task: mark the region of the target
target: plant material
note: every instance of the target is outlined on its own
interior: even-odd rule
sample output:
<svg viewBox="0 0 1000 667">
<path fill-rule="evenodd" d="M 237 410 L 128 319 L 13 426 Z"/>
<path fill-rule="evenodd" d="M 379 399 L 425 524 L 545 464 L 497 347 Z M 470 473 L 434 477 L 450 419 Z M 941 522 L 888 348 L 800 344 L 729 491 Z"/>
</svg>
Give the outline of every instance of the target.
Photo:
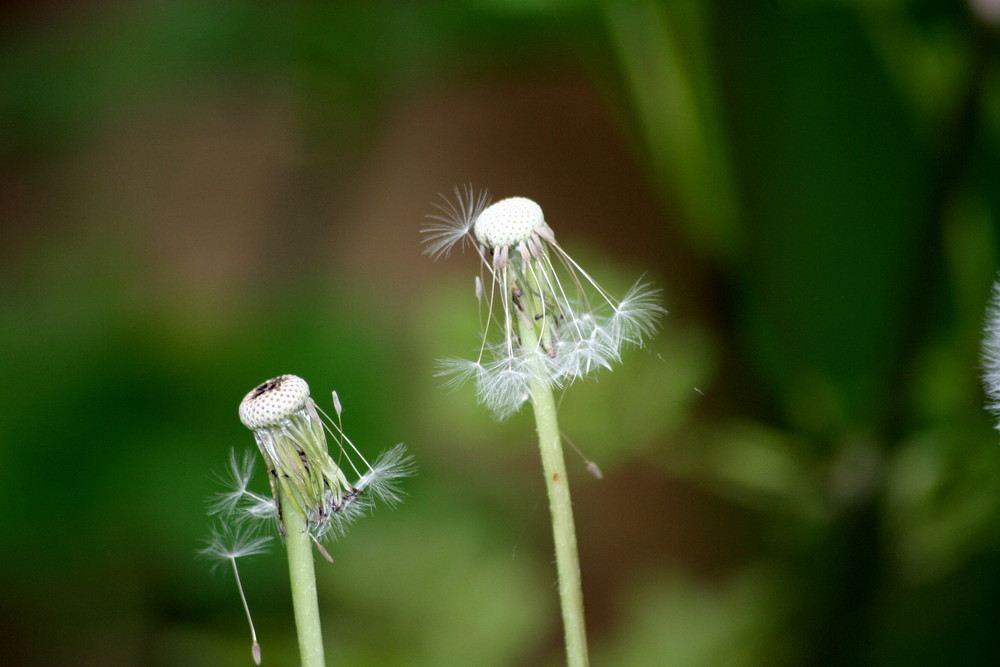
<svg viewBox="0 0 1000 667">
<path fill-rule="evenodd" d="M 261 650 L 258 642 L 255 628 L 243 588 L 237 565 L 237 559 L 263 553 L 267 550 L 267 544 L 272 539 L 270 536 L 256 537 L 250 534 L 241 526 L 216 528 L 207 542 L 207 546 L 200 551 L 200 555 L 216 560 L 218 565 L 227 562 L 231 564 L 243 607 L 250 627 L 252 642 L 252 656 L 256 664 L 261 664 Z"/>
<path fill-rule="evenodd" d="M 990 302 L 987 308 L 985 329 L 982 347 L 983 380 L 986 393 L 987 402 L 986 407 L 998 420 L 995 428 L 1000 429 L 1000 279 L 993 286 Z"/>
<path fill-rule="evenodd" d="M 378 500 L 394 505 L 402 499 L 397 484 L 399 478 L 413 473 L 412 460 L 401 443 L 382 455 L 371 465 L 343 432 L 340 420 L 342 411 L 338 395 L 333 392 L 336 422 L 323 413 L 310 396 L 308 384 L 296 375 L 283 375 L 256 386 L 240 403 L 240 421 L 253 432 L 256 443 L 265 462 L 271 489 L 270 497 L 249 490 L 255 457 L 232 454 L 229 471 L 231 490 L 214 497 L 209 511 L 230 521 L 231 530 L 270 521 L 276 523 L 278 535 L 283 536 L 287 550 L 294 611 L 303 667 L 318 667 L 325 663 L 312 553 L 313 545 L 328 561 L 333 561 L 321 541 L 341 535 Z M 222 548 L 210 548 L 206 554 L 232 560 Z M 337 461 L 329 455 L 327 435 L 336 443 Z M 255 659 L 259 659 L 259 649 L 254 635 Z"/>
<path fill-rule="evenodd" d="M 530 401 L 533 407 L 552 520 L 568 661 L 574 667 L 588 664 L 580 570 L 572 508 L 553 391 L 619 362 L 625 345 L 641 346 L 655 331 L 663 309 L 659 304 L 659 290 L 639 281 L 618 300 L 605 290 L 559 245 L 538 204 L 524 197 L 512 197 L 490 204 L 488 194 L 468 188 L 455 190 L 455 201 L 443 200 L 425 230 L 426 253 L 435 258 L 448 254 L 455 246 L 470 243 L 482 260 L 483 270 L 476 278 L 476 296 L 486 311 L 479 351 L 475 359 L 450 358 L 441 362 L 440 371 L 454 387 L 473 380 L 480 401 L 502 420 Z"/>
</svg>

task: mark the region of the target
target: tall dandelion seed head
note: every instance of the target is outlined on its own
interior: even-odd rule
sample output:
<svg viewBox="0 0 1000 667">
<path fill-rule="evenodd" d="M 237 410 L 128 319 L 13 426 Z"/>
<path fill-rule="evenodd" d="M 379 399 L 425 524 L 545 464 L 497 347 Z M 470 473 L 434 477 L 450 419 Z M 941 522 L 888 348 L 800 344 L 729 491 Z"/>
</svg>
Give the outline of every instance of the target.
<svg viewBox="0 0 1000 667">
<path fill-rule="evenodd" d="M 536 380 L 559 388 L 619 361 L 624 345 L 642 346 L 656 330 L 663 311 L 657 289 L 640 281 L 618 299 L 601 287 L 556 241 L 554 233 L 546 221 L 541 206 L 526 197 L 510 197 L 491 204 L 485 192 L 477 193 L 470 186 L 455 189 L 455 201 L 444 200 L 424 230 L 428 253 L 436 258 L 448 254 L 455 245 L 470 243 L 483 261 L 483 280 L 476 283 L 476 297 L 485 301 L 486 317 L 476 360 L 448 359 L 439 365 L 440 374 L 450 376 L 449 385 L 474 379 L 479 399 L 501 419 L 518 410 L 528 397 L 527 385 Z"/>
</svg>

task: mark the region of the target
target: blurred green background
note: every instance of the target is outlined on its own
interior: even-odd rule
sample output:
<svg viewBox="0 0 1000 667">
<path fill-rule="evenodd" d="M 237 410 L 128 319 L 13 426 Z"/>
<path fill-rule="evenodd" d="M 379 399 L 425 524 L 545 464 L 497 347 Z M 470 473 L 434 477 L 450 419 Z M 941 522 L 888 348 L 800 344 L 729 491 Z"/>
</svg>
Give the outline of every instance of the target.
<svg viewBox="0 0 1000 667">
<path fill-rule="evenodd" d="M 594 665 L 993 665 L 1000 652 L 1000 448 L 980 390 L 978 352 L 985 305 L 1000 251 L 1000 102 L 996 0 L 811 0 L 280 2 L 21 2 L 0 9 L 0 370 L 7 379 L 0 391 L 0 662 L 9 665 L 249 665 L 249 638 L 230 574 L 194 557 L 209 528 L 204 507 L 232 450 L 254 447 L 235 410 L 246 391 L 281 372 L 304 376 L 322 406 L 338 390 L 348 434 L 369 455 L 404 440 L 421 467 L 399 509 L 380 509 L 329 549 L 337 562 L 320 566 L 319 583 L 330 665 L 559 665 L 563 655 L 546 503 L 529 413 L 497 425 L 467 391 L 442 391 L 433 360 L 470 352 L 477 340 L 473 253 L 434 263 L 422 254 L 419 230 L 437 195 L 464 183 L 538 200 L 564 246 L 604 285 L 619 291 L 642 273 L 663 287 L 669 316 L 650 349 L 629 352 L 621 368 L 568 391 L 560 409 L 563 430 L 606 474 L 600 482 L 569 452 Z M 279 548 L 242 564 L 267 666 L 297 665 L 284 559 Z"/>
</svg>

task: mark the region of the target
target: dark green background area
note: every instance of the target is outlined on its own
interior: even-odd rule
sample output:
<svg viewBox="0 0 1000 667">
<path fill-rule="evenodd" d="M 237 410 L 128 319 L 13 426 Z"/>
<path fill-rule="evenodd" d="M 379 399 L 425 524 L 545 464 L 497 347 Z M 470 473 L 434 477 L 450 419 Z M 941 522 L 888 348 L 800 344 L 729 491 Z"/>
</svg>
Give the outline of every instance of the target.
<svg viewBox="0 0 1000 667">
<path fill-rule="evenodd" d="M 249 665 L 249 638 L 230 573 L 194 555 L 210 532 L 205 500 L 217 491 L 230 453 L 255 447 L 235 412 L 245 392 L 278 373 L 300 374 L 327 411 L 334 388 L 344 404 L 344 429 L 368 456 L 404 440 L 420 467 L 398 509 L 379 508 L 329 549 L 336 562 L 319 566 L 320 599 L 330 665 L 558 665 L 563 659 L 546 502 L 529 414 L 498 424 L 466 388 L 449 393 L 434 375 L 434 359 L 471 354 L 478 341 L 472 252 L 433 262 L 422 253 L 419 230 L 438 195 L 464 183 L 538 200 L 563 246 L 609 291 L 621 293 L 641 274 L 661 287 L 669 314 L 649 349 L 628 351 L 620 367 L 566 390 L 560 408 L 573 487 L 594 665 L 993 665 L 1000 649 L 1000 451 L 979 381 L 982 327 L 1000 246 L 1000 75 L 987 1 L 905 0 L 327 3 L 326 2 L 25 3 L 3 9 L 0 36 L 0 451 L 0 663 L 18 665 Z M 267 666 L 298 665 L 284 559 L 278 547 L 241 565 Z M 602 466 L 603 481 L 586 473 L 587 458 Z"/>
</svg>

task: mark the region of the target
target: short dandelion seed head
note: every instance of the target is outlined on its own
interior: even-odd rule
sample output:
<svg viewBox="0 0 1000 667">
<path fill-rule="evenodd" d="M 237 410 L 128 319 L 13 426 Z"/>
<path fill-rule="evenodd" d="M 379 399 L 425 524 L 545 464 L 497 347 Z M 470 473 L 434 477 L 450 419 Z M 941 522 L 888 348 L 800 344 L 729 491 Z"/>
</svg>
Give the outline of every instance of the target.
<svg viewBox="0 0 1000 667">
<path fill-rule="evenodd" d="M 233 453 L 225 480 L 231 487 L 229 491 L 216 495 L 210 502 L 210 513 L 221 519 L 199 554 L 220 564 L 231 563 L 251 631 L 253 660 L 260 665 L 260 648 L 240 579 L 236 560 L 264 552 L 271 537 L 256 534 L 262 521 L 276 521 L 279 534 L 287 537 L 284 520 L 293 512 L 305 525 L 305 532 L 325 559 L 333 561 L 319 540 L 340 536 L 379 500 L 391 506 L 401 501 L 402 493 L 397 484 L 399 478 L 413 474 L 416 470 L 402 443 L 380 456 L 372 467 L 342 430 L 340 419 L 343 409 L 337 392 L 331 393 L 337 420 L 333 420 L 310 398 L 309 385 L 295 375 L 283 375 L 264 382 L 248 393 L 239 406 L 240 421 L 250 429 L 266 465 L 272 498 L 249 490 L 253 469 L 254 456 Z M 328 435 L 337 448 L 336 461 L 329 454 Z"/>
<path fill-rule="evenodd" d="M 254 430 L 277 425 L 305 407 L 309 399 L 309 386 L 303 379 L 293 375 L 283 375 L 262 383 L 246 395 L 239 407 L 240 420 L 247 428 Z"/>
<path fill-rule="evenodd" d="M 541 207 L 530 199 L 522 197 L 511 197 L 497 202 L 487 207 L 475 220 L 474 231 L 477 240 L 488 249 L 503 247 L 514 247 L 523 242 L 527 242 L 535 231 L 546 226 Z"/>
<path fill-rule="evenodd" d="M 211 500 L 210 511 L 238 523 L 255 523 L 259 520 L 276 520 L 279 533 L 284 534 L 284 518 L 289 510 L 304 514 L 308 532 L 314 540 L 343 534 L 351 523 L 370 509 L 376 499 L 397 500 L 396 479 L 413 473 L 409 457 L 401 445 L 392 450 L 393 455 L 372 467 L 342 430 L 340 419 L 343 410 L 337 392 L 331 393 L 336 419 L 332 419 L 311 399 L 308 383 L 295 375 L 282 375 L 258 385 L 241 402 L 239 412 L 242 423 L 252 430 L 258 448 L 264 459 L 271 488 L 271 498 L 250 491 L 248 486 L 252 472 L 252 458 L 232 457 L 227 478 L 232 489 Z M 330 456 L 328 435 L 336 449 L 334 458 Z"/>
</svg>

